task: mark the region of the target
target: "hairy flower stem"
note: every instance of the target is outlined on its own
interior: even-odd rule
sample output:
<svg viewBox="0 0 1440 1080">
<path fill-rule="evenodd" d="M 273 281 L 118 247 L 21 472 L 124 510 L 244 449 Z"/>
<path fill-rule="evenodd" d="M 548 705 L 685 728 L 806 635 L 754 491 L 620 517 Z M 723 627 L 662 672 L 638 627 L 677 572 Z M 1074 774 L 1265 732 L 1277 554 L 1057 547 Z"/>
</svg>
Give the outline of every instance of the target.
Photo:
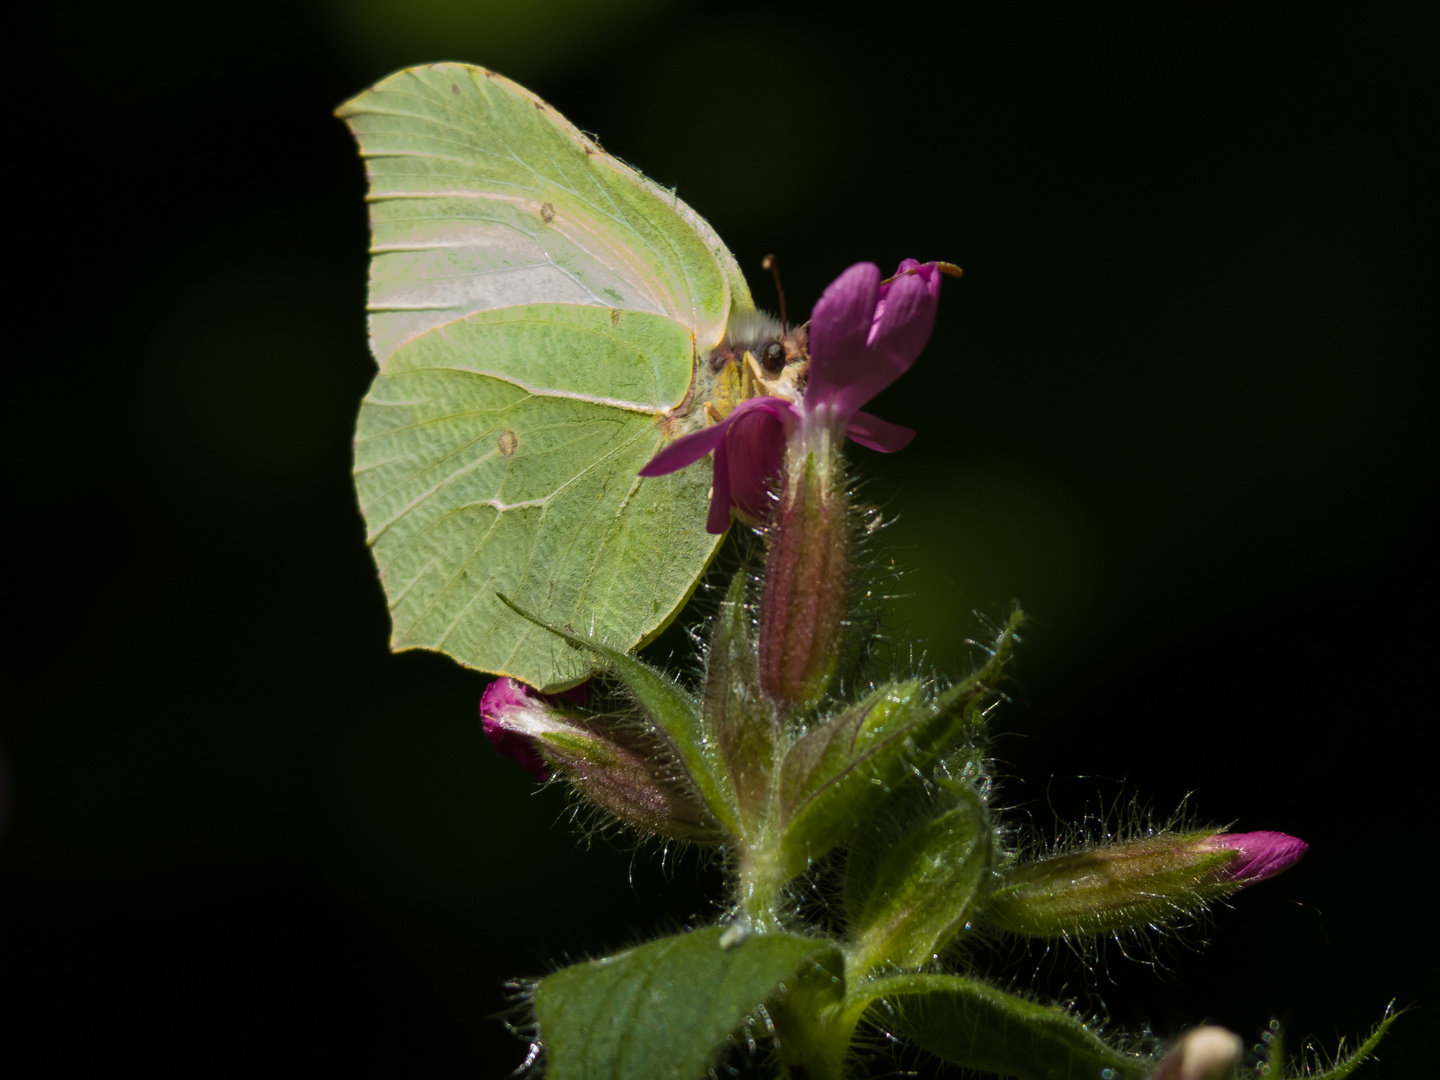
<svg viewBox="0 0 1440 1080">
<path fill-rule="evenodd" d="M 836 1001 L 823 985 L 803 980 L 782 999 L 774 1003 L 769 1010 L 776 1029 L 778 1052 L 786 1080 L 842 1080 L 847 1073 L 845 1066 L 859 1021 L 870 1001 Z"/>
<path fill-rule="evenodd" d="M 791 878 L 780 856 L 778 844 L 773 843 L 764 845 L 750 843 L 743 847 L 739 861 L 737 889 L 737 906 L 747 928 L 756 932 L 769 932 L 783 930 L 782 917 L 784 889 Z"/>
</svg>

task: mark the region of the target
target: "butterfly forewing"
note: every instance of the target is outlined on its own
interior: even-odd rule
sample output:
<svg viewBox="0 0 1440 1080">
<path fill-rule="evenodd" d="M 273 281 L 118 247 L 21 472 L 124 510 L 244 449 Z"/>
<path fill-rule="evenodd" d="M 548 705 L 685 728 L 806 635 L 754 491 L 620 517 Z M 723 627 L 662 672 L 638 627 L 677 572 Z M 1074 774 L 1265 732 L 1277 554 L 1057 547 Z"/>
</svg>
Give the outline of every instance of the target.
<svg viewBox="0 0 1440 1080">
<path fill-rule="evenodd" d="M 381 364 L 398 344 L 436 325 L 472 312 L 540 301 L 591 304 L 670 315 L 696 331 L 698 348 L 708 349 L 721 340 L 732 304 L 750 308 L 750 297 L 734 261 L 706 224 L 678 199 L 608 155 L 537 97 L 494 73 L 466 65 L 440 64 L 396 73 L 339 109 L 359 142 L 370 179 L 372 253 L 370 309 L 373 351 Z"/>
</svg>

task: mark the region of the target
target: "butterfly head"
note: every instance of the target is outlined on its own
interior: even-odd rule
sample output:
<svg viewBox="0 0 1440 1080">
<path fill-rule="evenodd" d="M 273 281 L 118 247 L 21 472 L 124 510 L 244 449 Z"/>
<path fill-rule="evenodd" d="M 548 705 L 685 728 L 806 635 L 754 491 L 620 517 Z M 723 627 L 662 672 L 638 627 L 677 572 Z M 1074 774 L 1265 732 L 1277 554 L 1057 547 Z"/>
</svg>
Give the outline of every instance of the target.
<svg viewBox="0 0 1440 1080">
<path fill-rule="evenodd" d="M 808 366 L 808 334 L 806 326 L 786 327 L 777 319 L 763 312 L 748 311 L 732 317 L 724 340 L 711 352 L 706 365 L 712 382 L 706 412 L 714 419 L 724 419 L 741 401 L 760 396 L 780 397 L 797 402 L 802 400 Z"/>
</svg>

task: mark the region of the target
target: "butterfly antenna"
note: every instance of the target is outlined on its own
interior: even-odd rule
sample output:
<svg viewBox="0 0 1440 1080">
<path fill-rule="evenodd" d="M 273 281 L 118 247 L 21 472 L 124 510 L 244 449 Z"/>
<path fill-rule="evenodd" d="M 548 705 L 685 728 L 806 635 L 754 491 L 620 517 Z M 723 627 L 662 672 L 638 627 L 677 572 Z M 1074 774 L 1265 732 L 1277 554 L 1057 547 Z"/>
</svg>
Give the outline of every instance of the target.
<svg viewBox="0 0 1440 1080">
<path fill-rule="evenodd" d="M 788 332 L 788 323 L 786 315 L 786 304 L 778 266 L 778 258 L 772 254 L 767 254 L 762 261 L 762 269 L 768 270 L 772 273 L 778 296 L 780 315 L 782 326 L 782 335 Z"/>
</svg>

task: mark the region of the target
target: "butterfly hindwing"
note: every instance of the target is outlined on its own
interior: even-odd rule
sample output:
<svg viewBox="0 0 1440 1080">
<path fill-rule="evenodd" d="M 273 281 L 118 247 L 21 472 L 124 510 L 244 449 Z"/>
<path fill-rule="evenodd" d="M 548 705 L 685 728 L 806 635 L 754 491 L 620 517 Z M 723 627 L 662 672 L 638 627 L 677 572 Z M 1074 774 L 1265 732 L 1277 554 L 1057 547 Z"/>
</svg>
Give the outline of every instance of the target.
<svg viewBox="0 0 1440 1080">
<path fill-rule="evenodd" d="M 612 644 L 634 647 L 683 601 L 715 546 L 702 528 L 708 481 L 703 472 L 641 481 L 636 474 L 661 445 L 653 414 L 658 401 L 679 401 L 689 380 L 688 331 L 666 316 L 627 312 L 612 328 L 608 309 L 571 305 L 536 305 L 478 313 L 425 334 L 393 353 L 362 404 L 356 443 L 356 481 L 373 551 L 391 604 L 394 648 L 436 648 L 482 670 L 509 674 L 541 687 L 572 682 L 588 673 L 590 661 L 498 603 L 497 592 L 554 622 L 610 635 Z M 594 392 L 604 384 L 634 392 L 634 401 Z"/>
</svg>

